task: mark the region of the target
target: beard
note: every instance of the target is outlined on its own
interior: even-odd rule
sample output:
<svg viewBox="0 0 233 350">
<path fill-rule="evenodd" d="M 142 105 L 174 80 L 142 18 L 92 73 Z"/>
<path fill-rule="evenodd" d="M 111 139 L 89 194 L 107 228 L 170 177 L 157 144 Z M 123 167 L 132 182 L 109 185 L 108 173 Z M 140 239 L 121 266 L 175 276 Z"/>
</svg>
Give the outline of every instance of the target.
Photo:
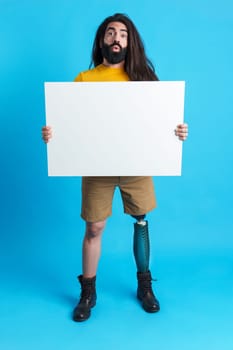
<svg viewBox="0 0 233 350">
<path fill-rule="evenodd" d="M 111 64 L 117 64 L 125 60 L 126 55 L 127 51 L 127 48 L 122 48 L 118 43 L 114 42 L 113 44 L 109 45 L 105 43 L 103 43 L 101 50 L 103 57 Z M 120 51 L 118 52 L 114 52 L 112 51 L 112 47 L 117 45 L 120 49 Z"/>
</svg>

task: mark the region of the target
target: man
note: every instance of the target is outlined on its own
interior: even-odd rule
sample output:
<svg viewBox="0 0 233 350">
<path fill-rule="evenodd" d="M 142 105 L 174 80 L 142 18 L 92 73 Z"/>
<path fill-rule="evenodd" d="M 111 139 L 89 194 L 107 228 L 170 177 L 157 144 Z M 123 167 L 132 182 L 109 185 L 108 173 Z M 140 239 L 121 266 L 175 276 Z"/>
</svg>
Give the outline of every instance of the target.
<svg viewBox="0 0 233 350">
<path fill-rule="evenodd" d="M 88 319 L 91 314 L 91 308 L 95 306 L 97 297 L 95 285 L 98 262 L 100 257 L 101 239 L 107 218 L 111 215 L 112 199 L 115 188 L 119 186 L 124 206 L 124 212 L 137 219 L 134 225 L 134 241 L 133 248 L 137 269 L 137 277 L 138 283 L 137 296 L 141 303 L 144 310 L 151 313 L 159 311 L 160 305 L 153 292 L 151 282 L 152 278 L 149 268 L 149 240 L 148 223 L 145 219 L 147 213 L 156 207 L 152 178 L 148 176 L 144 177 L 130 177 L 83 177 L 82 182 L 82 217 L 86 222 L 86 230 L 83 242 L 82 274 L 78 278 L 81 285 L 81 295 L 78 305 L 74 308 L 73 319 L 79 322 Z M 139 34 L 133 23 L 126 15 L 116 14 L 105 19 L 97 30 L 92 52 L 92 60 L 93 68 L 81 73 L 75 78 L 75 82 L 114 81 L 154 81 L 158 80 L 152 64 L 146 57 L 143 44 Z M 175 134 L 183 141 L 187 138 L 188 128 L 186 124 L 176 126 Z M 46 126 L 41 129 L 43 138 L 46 144 L 52 136 L 52 127 Z"/>
</svg>

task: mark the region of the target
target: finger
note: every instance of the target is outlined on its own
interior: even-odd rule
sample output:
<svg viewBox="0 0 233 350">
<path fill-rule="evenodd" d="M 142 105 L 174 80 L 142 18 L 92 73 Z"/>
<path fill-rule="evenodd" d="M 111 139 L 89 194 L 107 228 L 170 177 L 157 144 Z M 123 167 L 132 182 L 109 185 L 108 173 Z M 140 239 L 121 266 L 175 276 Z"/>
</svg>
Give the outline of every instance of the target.
<svg viewBox="0 0 233 350">
<path fill-rule="evenodd" d="M 44 131 L 43 130 L 42 135 L 51 137 L 52 136 L 52 132 Z"/>
<path fill-rule="evenodd" d="M 183 127 L 176 126 L 178 127 L 174 130 L 177 130 L 175 131 L 179 133 L 180 132 L 188 132 L 188 128 L 183 126 Z"/>
<path fill-rule="evenodd" d="M 42 138 L 45 140 L 49 140 L 52 136 L 52 134 L 50 133 L 43 132 L 42 134 Z"/>
<path fill-rule="evenodd" d="M 188 132 L 188 128 L 184 127 L 179 127 L 175 130 L 177 130 L 177 132 Z"/>
<path fill-rule="evenodd" d="M 188 131 L 182 130 L 183 131 L 178 131 L 178 133 L 177 134 L 181 136 L 187 135 L 188 133 Z"/>
<path fill-rule="evenodd" d="M 42 131 L 51 131 L 51 126 L 44 126 L 43 128 L 42 126 Z"/>
<path fill-rule="evenodd" d="M 188 130 L 188 126 L 184 125 L 178 125 L 176 129 L 179 131 L 182 131 L 187 132 Z"/>
<path fill-rule="evenodd" d="M 181 127 L 187 128 L 188 126 L 188 124 L 186 123 L 181 123 L 183 124 L 178 124 L 177 127 L 181 128 L 179 127 L 183 128 Z"/>
<path fill-rule="evenodd" d="M 188 132 L 186 131 L 175 131 L 175 135 L 179 137 L 187 137 L 188 136 Z"/>
<path fill-rule="evenodd" d="M 181 135 L 180 134 L 179 139 L 183 141 L 186 140 L 188 135 L 187 134 L 185 135 Z"/>
<path fill-rule="evenodd" d="M 49 130 L 45 129 L 46 130 L 42 130 L 42 135 L 51 135 L 52 137 L 52 131 L 50 128 Z"/>
</svg>

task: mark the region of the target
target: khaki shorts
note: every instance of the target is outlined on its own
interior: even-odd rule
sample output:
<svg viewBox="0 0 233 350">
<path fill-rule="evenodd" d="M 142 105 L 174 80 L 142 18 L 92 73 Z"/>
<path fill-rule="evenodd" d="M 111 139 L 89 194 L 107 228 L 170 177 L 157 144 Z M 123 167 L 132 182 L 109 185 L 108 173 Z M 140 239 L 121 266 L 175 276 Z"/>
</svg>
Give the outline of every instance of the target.
<svg viewBox="0 0 233 350">
<path fill-rule="evenodd" d="M 116 187 L 119 187 L 123 203 L 125 213 L 132 215 L 143 215 L 155 208 L 156 204 L 152 177 L 147 176 L 145 177 L 141 176 L 137 177 L 132 176 L 126 177 L 114 177 L 82 177 L 82 210 L 81 217 L 88 222 L 96 222 L 103 221 L 112 214 L 112 203 L 114 192 Z"/>
</svg>

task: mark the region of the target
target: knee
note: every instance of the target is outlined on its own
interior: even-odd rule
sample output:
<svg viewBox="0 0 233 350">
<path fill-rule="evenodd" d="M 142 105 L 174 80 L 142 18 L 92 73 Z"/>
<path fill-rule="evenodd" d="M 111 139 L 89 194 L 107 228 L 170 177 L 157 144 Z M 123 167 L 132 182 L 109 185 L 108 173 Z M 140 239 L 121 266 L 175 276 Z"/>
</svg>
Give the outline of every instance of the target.
<svg viewBox="0 0 233 350">
<path fill-rule="evenodd" d="M 100 237 L 104 229 L 106 223 L 104 222 L 106 221 L 102 221 L 102 222 L 91 223 L 87 223 L 86 226 L 86 233 L 85 235 L 88 240 L 95 239 Z"/>
<path fill-rule="evenodd" d="M 144 220 L 146 216 L 146 214 L 142 214 L 144 215 L 130 215 L 138 221 L 136 222 L 144 221 Z"/>
</svg>

